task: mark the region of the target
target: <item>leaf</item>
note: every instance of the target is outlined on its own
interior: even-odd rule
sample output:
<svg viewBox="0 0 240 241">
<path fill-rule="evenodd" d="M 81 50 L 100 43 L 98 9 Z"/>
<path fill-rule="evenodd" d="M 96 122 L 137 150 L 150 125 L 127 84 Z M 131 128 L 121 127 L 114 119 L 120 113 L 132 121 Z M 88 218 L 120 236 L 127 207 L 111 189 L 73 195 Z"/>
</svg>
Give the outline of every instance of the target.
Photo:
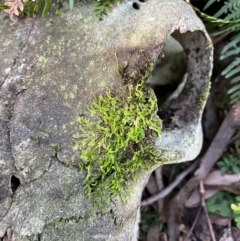
<svg viewBox="0 0 240 241">
<path fill-rule="evenodd" d="M 231 94 L 238 90 L 240 87 L 240 86 L 238 83 L 237 85 L 233 86 L 228 90 L 228 94 Z"/>
<path fill-rule="evenodd" d="M 206 5 L 205 5 L 203 9 L 204 11 L 208 8 L 215 2 L 217 1 L 215 0 L 209 0 Z"/>
<path fill-rule="evenodd" d="M 32 17 L 33 16 L 34 6 L 33 2 L 32 1 L 28 1 L 27 3 L 28 17 Z"/>
<path fill-rule="evenodd" d="M 222 216 L 224 217 L 228 217 L 231 213 L 232 212 L 230 206 L 233 201 L 234 200 L 232 196 L 222 191 L 219 191 L 210 198 L 206 200 L 206 205 L 209 212 L 213 214 L 217 214 Z"/>
<path fill-rule="evenodd" d="M 220 169 L 221 173 L 224 173 L 228 171 L 229 167 L 227 166 L 225 166 Z"/>
<path fill-rule="evenodd" d="M 240 75 L 238 76 L 237 76 L 231 80 L 231 84 L 234 84 L 240 82 Z"/>
<path fill-rule="evenodd" d="M 51 6 L 51 0 L 45 0 L 45 3 L 44 8 L 42 14 L 43 19 L 45 17 L 49 14 Z"/>
<path fill-rule="evenodd" d="M 69 0 L 69 6 L 70 10 L 73 10 L 74 6 L 74 0 Z"/>
<path fill-rule="evenodd" d="M 234 214 L 240 214 L 240 207 L 239 202 L 236 206 L 236 204 L 231 204 L 231 208 L 234 212 Z M 240 218 L 239 216 L 238 220 Z"/>
<path fill-rule="evenodd" d="M 39 13 L 41 6 L 42 0 L 36 0 L 36 4 L 33 11 L 36 13 Z"/>
<path fill-rule="evenodd" d="M 200 13 L 202 17 L 206 20 L 212 24 L 210 25 L 216 26 L 219 30 L 215 31 L 213 35 L 215 36 L 220 34 L 225 35 L 229 34 L 233 35 L 228 44 L 227 43 L 221 52 L 220 59 L 224 59 L 231 56 L 236 56 L 234 61 L 227 66 L 221 73 L 226 78 L 235 77 L 231 81 L 231 86 L 227 93 L 230 95 L 230 104 L 233 104 L 240 100 L 240 76 L 233 77 L 237 74 L 240 75 L 240 58 L 237 58 L 240 52 L 239 43 L 240 45 L 240 32 L 239 34 L 240 26 L 240 0 L 229 0 L 224 2 L 224 4 L 218 12 L 212 17 L 208 16 L 204 14 Z M 215 2 L 214 0 L 208 0 L 208 1 L 204 9 L 205 10 Z M 229 168 L 225 167 L 222 167 L 220 172 L 224 172 Z M 236 166 L 232 168 L 233 172 L 238 171 Z M 224 16 L 224 19 L 218 19 L 220 16 Z"/>
<path fill-rule="evenodd" d="M 19 10 L 22 12 L 24 8 L 24 6 L 22 0 L 17 0 L 13 1 L 7 1 L 6 0 L 5 5 L 9 7 L 9 9 L 3 10 L 8 13 L 12 21 L 17 21 L 14 19 L 14 15 L 19 16 L 20 13 Z M 26 0 L 23 1 L 26 2 Z"/>
<path fill-rule="evenodd" d="M 231 64 L 227 66 L 228 67 L 224 69 L 221 74 L 225 76 L 226 75 L 233 69 L 238 65 L 240 64 L 240 58 L 236 58 Z"/>
<path fill-rule="evenodd" d="M 240 33 L 232 37 L 229 43 L 225 45 L 221 52 L 221 55 L 225 54 L 227 51 L 228 50 L 232 48 L 237 48 L 237 45 L 240 41 Z"/>
<path fill-rule="evenodd" d="M 234 174 L 238 174 L 239 172 L 239 168 L 236 166 L 232 166 L 232 170 Z"/>
</svg>

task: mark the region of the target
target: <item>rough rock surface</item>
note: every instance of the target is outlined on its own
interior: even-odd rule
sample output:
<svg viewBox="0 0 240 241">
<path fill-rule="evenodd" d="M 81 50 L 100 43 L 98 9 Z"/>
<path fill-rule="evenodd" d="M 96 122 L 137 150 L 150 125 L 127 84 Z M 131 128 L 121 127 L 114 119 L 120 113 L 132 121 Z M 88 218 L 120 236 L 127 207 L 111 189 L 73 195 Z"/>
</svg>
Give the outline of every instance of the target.
<svg viewBox="0 0 240 241">
<path fill-rule="evenodd" d="M 131 1 L 122 4 L 100 22 L 94 17 L 92 4 L 81 4 L 75 7 L 73 11 L 66 11 L 60 17 L 50 16 L 44 19 L 40 18 L 21 20 L 13 25 L 5 13 L 0 13 L 0 87 L 0 239 L 7 236 L 10 240 L 23 241 L 36 240 L 47 241 L 60 240 L 67 241 L 74 240 L 89 241 L 94 240 L 129 241 L 134 239 L 133 229 L 142 191 L 150 173 L 146 171 L 134 186 L 134 192 L 125 205 L 117 198 L 111 202 L 104 212 L 93 214 L 92 202 L 85 196 L 83 181 L 85 174 L 74 167 L 70 168 L 65 164 L 78 158 L 78 153 L 73 151 L 72 135 L 77 131 L 76 116 L 86 113 L 88 107 L 95 97 L 109 89 L 122 89 L 122 81 L 116 72 L 116 53 L 120 62 L 131 61 L 137 65 L 141 65 L 139 49 L 143 50 L 153 64 L 156 60 L 166 39 L 172 32 L 182 45 L 188 57 L 188 77 L 186 85 L 176 102 L 172 106 L 174 123 L 164 126 L 162 137 L 156 140 L 156 146 L 170 153 L 170 162 L 179 162 L 193 159 L 199 152 L 201 145 L 201 130 L 200 121 L 203 107 L 198 103 L 202 94 L 207 91 L 206 82 L 210 75 L 212 60 L 212 49 L 208 47 L 210 42 L 203 24 L 196 16 L 191 6 L 181 0 L 150 0 L 145 3 L 139 3 L 140 9 L 134 9 Z"/>
</svg>

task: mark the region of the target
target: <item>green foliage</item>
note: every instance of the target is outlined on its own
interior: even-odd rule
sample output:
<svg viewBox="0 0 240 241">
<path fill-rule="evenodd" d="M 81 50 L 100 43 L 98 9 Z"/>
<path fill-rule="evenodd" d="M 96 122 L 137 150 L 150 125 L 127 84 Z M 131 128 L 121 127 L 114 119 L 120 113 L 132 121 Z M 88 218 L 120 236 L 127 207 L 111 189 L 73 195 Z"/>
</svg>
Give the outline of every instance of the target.
<svg viewBox="0 0 240 241">
<path fill-rule="evenodd" d="M 45 0 L 44 5 L 44 7 L 42 13 L 42 17 L 46 17 L 49 12 L 50 12 L 51 4 L 51 0 Z"/>
<path fill-rule="evenodd" d="M 123 2 L 123 0 L 95 0 L 94 3 L 95 7 L 94 9 L 95 17 L 96 15 L 97 19 L 101 19 L 107 12 L 111 11 L 111 10 L 115 4 Z"/>
<path fill-rule="evenodd" d="M 0 4 L 0 11 L 3 11 L 9 8 L 9 7 L 3 4 Z"/>
<path fill-rule="evenodd" d="M 41 13 L 42 17 L 46 17 L 50 12 L 51 8 L 55 5 L 56 13 L 58 16 L 61 12 L 62 4 L 62 0 L 9 0 L 5 0 L 5 4 L 0 4 L 0 10 L 7 12 L 12 20 L 15 21 L 14 17 L 19 15 L 20 13 L 24 16 L 33 17 L 34 14 L 38 14 Z M 115 4 L 123 2 L 123 0 L 94 0 L 94 12 L 97 19 L 101 19 L 107 12 L 111 11 Z M 74 7 L 75 0 L 68 0 L 69 5 L 69 9 L 72 10 Z M 89 0 L 83 0 L 86 4 Z"/>
<path fill-rule="evenodd" d="M 209 213 L 212 214 L 219 215 L 225 217 L 229 217 L 232 213 L 230 206 L 234 201 L 234 200 L 233 196 L 223 191 L 219 191 L 210 198 L 206 200 L 206 206 Z"/>
<path fill-rule="evenodd" d="M 162 225 L 162 221 L 160 220 L 159 215 L 159 214 L 155 212 L 153 213 L 146 213 L 141 215 L 141 220 L 140 227 L 141 231 L 145 232 L 143 233 L 148 233 L 150 230 L 151 229 L 157 226 L 158 226 Z"/>
<path fill-rule="evenodd" d="M 161 120 L 156 116 L 157 104 L 157 100 L 148 94 L 148 90 L 144 83 L 144 78 L 139 83 L 134 86 L 130 84 L 127 87 L 127 96 L 123 96 L 122 93 L 108 93 L 95 99 L 94 103 L 89 108 L 90 116 L 80 116 L 78 120 L 80 132 L 74 135 L 75 149 L 81 151 L 79 167 L 86 170 L 87 174 L 85 180 L 86 188 L 86 192 L 89 197 L 93 197 L 94 203 L 103 208 L 103 203 L 108 203 L 110 199 L 119 194 L 124 203 L 125 197 L 130 194 L 131 190 L 128 185 L 130 180 L 135 181 L 141 170 L 149 169 L 154 163 L 161 163 L 160 154 L 155 151 L 154 143 L 150 141 L 161 134 Z"/>
<path fill-rule="evenodd" d="M 230 95 L 230 103 L 233 104 L 239 100 L 240 100 L 240 58 L 236 56 L 238 56 L 240 52 L 240 33 L 239 35 L 240 27 L 240 0 L 227 0 L 229 1 L 224 1 L 224 5 L 219 9 L 213 17 L 207 15 L 203 13 L 196 9 L 195 10 L 199 13 L 203 20 L 207 21 L 212 26 L 216 29 L 213 35 L 230 35 L 231 37 L 229 43 L 222 49 L 220 58 L 221 60 L 229 57 L 233 57 L 236 59 L 231 63 L 223 70 L 221 74 L 226 78 L 231 78 L 231 86 L 227 93 Z M 218 0 L 208 0 L 207 4 L 206 4 L 204 9 L 210 8 L 209 7 Z M 223 19 L 218 19 L 221 17 Z"/>
<path fill-rule="evenodd" d="M 46 17 L 48 15 L 53 4 L 57 5 L 58 1 L 51 2 L 51 0 L 5 0 L 5 5 L 3 5 L 7 8 L 3 11 L 7 12 L 12 20 L 15 21 L 15 16 L 17 16 L 21 14 L 23 16 L 33 17 L 34 13 L 35 14 L 41 13 L 42 17 Z M 1 11 L 1 7 L 0 9 Z"/>
<path fill-rule="evenodd" d="M 74 0 L 69 0 L 69 8 L 72 10 L 74 6 Z"/>
<path fill-rule="evenodd" d="M 239 0 L 230 0 L 226 1 L 226 0 L 224 1 L 224 5 L 216 12 L 214 16 L 217 18 L 218 18 L 225 14 L 227 16 L 223 19 L 228 20 L 234 20 L 240 18 L 240 4 Z M 218 0 L 208 0 L 207 4 L 205 5 L 204 10 L 208 9 L 213 3 L 218 2 L 220 1 Z"/>
<path fill-rule="evenodd" d="M 240 196 L 238 196 L 235 198 L 237 202 L 237 204 L 233 204 L 232 202 L 231 207 L 231 208 L 234 214 L 234 219 L 238 228 L 240 229 Z"/>
<path fill-rule="evenodd" d="M 221 173 L 225 173 L 230 170 L 235 174 L 238 174 L 239 172 L 240 164 L 240 160 L 239 156 L 237 156 L 232 154 L 228 154 L 224 156 L 223 156 L 220 161 L 217 162 L 217 165 L 220 169 Z"/>
</svg>

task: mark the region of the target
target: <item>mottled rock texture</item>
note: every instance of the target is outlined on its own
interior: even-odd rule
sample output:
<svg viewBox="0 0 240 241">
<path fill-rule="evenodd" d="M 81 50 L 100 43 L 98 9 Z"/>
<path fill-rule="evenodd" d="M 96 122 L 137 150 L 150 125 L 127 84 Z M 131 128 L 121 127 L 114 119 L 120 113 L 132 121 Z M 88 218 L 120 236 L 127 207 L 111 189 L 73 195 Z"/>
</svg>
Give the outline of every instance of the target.
<svg viewBox="0 0 240 241">
<path fill-rule="evenodd" d="M 211 72 L 212 62 L 212 50 L 209 46 L 210 42 L 202 23 L 195 14 L 191 6 L 181 0 L 149 0 L 144 3 L 138 3 L 140 7 L 137 11 L 132 6 L 133 2 L 129 1 L 120 5 L 101 21 L 95 19 L 92 4 L 79 4 L 71 11 L 64 11 L 61 16 L 49 16 L 44 19 L 40 18 L 21 20 L 13 24 L 5 13 L 0 14 L 0 148 L 0 239 L 4 237 L 17 241 L 70 241 L 74 240 L 87 241 L 95 240 L 122 241 L 133 241 L 133 230 L 142 190 L 151 172 L 143 173 L 133 187 L 134 191 L 125 206 L 118 197 L 106 207 L 105 211 L 94 214 L 92 202 L 85 196 L 83 179 L 86 175 L 75 167 L 70 168 L 65 164 L 79 158 L 73 147 L 72 135 L 77 131 L 76 117 L 80 114 L 85 114 L 89 105 L 96 96 L 109 90 L 121 90 L 124 82 L 116 72 L 116 53 L 121 64 L 129 60 L 141 69 L 141 48 L 153 64 L 161 52 L 165 40 L 171 33 L 182 44 L 188 59 L 188 79 L 182 92 L 169 110 L 172 115 L 165 114 L 166 118 L 163 122 L 163 135 L 156 140 L 156 147 L 170 154 L 169 163 L 192 160 L 198 153 L 201 147 L 201 129 L 200 122 L 203 106 L 200 102 L 204 93 L 208 91 L 207 82 Z"/>
</svg>

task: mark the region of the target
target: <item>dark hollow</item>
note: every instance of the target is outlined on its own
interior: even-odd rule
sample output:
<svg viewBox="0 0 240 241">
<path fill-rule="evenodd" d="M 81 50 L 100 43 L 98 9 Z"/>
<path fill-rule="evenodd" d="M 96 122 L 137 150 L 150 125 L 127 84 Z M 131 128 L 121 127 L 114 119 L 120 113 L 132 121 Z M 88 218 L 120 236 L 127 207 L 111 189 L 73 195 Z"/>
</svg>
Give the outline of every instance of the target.
<svg viewBox="0 0 240 241">
<path fill-rule="evenodd" d="M 17 177 L 13 175 L 11 178 L 11 187 L 13 194 L 15 192 L 21 183 L 20 182 L 20 181 Z"/>
<path fill-rule="evenodd" d="M 140 9 L 140 5 L 138 3 L 134 2 L 132 6 L 134 9 L 139 10 Z"/>
</svg>

